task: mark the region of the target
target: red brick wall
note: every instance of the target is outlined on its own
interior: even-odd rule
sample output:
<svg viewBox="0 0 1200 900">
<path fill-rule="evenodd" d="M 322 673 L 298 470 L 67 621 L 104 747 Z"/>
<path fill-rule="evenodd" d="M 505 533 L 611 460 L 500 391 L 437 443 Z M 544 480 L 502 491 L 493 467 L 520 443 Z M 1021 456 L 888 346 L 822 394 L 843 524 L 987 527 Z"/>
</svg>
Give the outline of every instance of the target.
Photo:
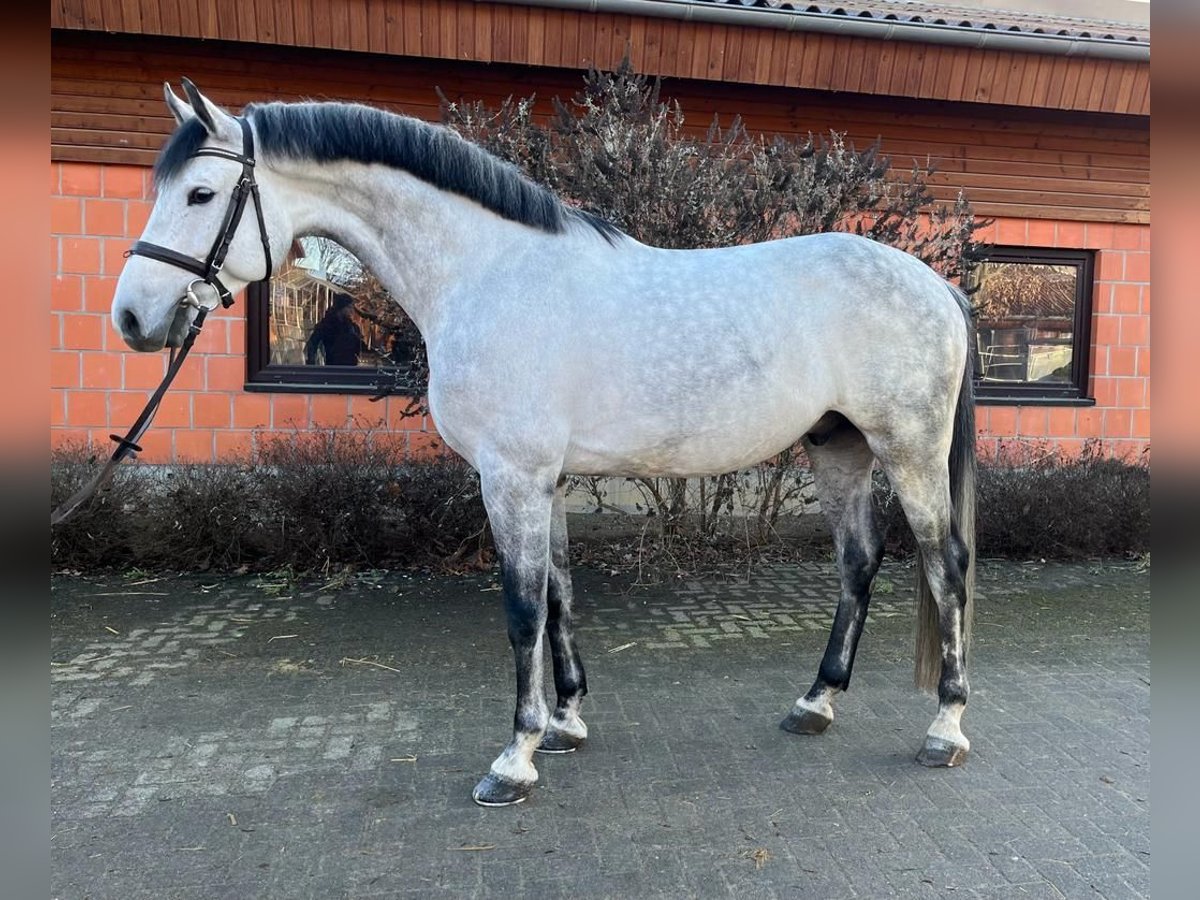
<svg viewBox="0 0 1200 900">
<path fill-rule="evenodd" d="M 1126 457 L 1139 455 L 1150 445 L 1150 226 L 1000 218 L 980 236 L 983 241 L 1003 245 L 1096 250 L 1088 395 L 1097 401 L 1092 407 L 1012 406 L 980 406 L 977 415 L 982 453 L 994 452 L 1006 441 L 1046 441 L 1076 453 L 1088 439 L 1098 439 L 1108 452 Z"/>
<path fill-rule="evenodd" d="M 67 163 L 50 164 L 51 258 L 56 262 L 51 293 L 51 444 L 89 441 L 107 448 L 109 432 L 125 432 L 163 375 L 167 354 L 139 354 L 129 351 L 107 318 L 124 251 L 141 232 L 151 207 L 149 170 L 137 167 Z M 1149 445 L 1149 399 L 1150 227 L 1000 218 L 984 238 L 1006 245 L 1096 249 L 1097 255 L 1090 395 L 1097 399 L 1095 407 L 980 406 L 980 433 L 985 453 L 1007 440 L 1048 440 L 1074 452 L 1089 438 L 1098 438 L 1113 453 L 1139 453 Z M 230 449 L 250 447 L 259 432 L 318 426 L 389 427 L 409 451 L 419 453 L 438 443 L 431 421 L 399 418 L 405 400 L 395 397 L 372 405 L 365 396 L 248 393 L 242 390 L 245 370 L 245 305 L 211 315 L 194 351 L 160 409 L 155 424 L 143 441 L 145 461 L 214 460 Z"/>
</svg>

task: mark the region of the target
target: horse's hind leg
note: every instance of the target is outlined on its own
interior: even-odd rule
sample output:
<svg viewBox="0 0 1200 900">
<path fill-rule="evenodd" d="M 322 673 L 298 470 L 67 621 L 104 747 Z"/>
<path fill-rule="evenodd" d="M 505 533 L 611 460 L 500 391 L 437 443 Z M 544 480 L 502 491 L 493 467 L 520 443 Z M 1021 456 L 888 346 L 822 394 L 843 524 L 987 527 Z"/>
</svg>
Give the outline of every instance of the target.
<svg viewBox="0 0 1200 900">
<path fill-rule="evenodd" d="M 572 628 L 572 607 L 573 595 L 568 556 L 568 538 L 565 505 L 565 481 L 560 479 L 555 491 L 551 516 L 548 589 L 548 615 L 546 629 L 552 655 L 557 704 L 538 749 L 542 753 L 567 753 L 578 749 L 587 738 L 587 728 L 579 714 L 580 704 L 587 691 L 586 678 L 576 645 Z"/>
<path fill-rule="evenodd" d="M 781 728 L 794 733 L 815 734 L 824 731 L 833 720 L 832 697 L 848 688 L 858 640 L 867 614 L 871 583 L 879 567 L 883 548 L 871 502 L 871 474 L 875 458 L 859 430 L 838 414 L 829 414 L 802 440 L 812 465 L 816 493 L 833 535 L 840 576 L 841 594 L 828 643 L 815 682 L 781 723 Z"/>
<path fill-rule="evenodd" d="M 547 618 L 547 589 L 551 508 L 557 472 L 530 474 L 499 464 L 480 467 L 482 492 L 500 559 L 509 638 L 515 655 L 517 699 L 512 740 L 492 764 L 489 773 L 475 787 L 472 798 L 482 806 L 505 806 L 527 799 L 538 777 L 531 758 L 546 728 L 549 716 L 543 692 L 543 635 Z"/>
<path fill-rule="evenodd" d="M 965 760 L 971 744 L 961 730 L 961 719 L 969 694 L 966 664 L 967 575 L 971 552 L 953 523 L 947 453 L 940 449 L 909 453 L 887 448 L 880 450 L 879 457 L 898 496 L 919 549 L 925 582 L 935 604 L 941 663 L 937 684 L 939 711 L 926 736 L 918 761 L 927 766 L 956 766 Z"/>
</svg>

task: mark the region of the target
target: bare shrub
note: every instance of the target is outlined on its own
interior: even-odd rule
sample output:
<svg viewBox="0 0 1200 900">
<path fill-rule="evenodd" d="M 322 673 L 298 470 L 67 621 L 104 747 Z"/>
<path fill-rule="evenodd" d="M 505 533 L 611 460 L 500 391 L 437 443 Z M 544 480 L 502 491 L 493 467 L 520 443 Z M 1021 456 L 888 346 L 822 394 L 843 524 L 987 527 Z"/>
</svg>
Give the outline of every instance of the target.
<svg viewBox="0 0 1200 900">
<path fill-rule="evenodd" d="M 1109 456 L 1098 441 L 1089 441 L 1077 457 L 1044 443 L 1014 442 L 1005 445 L 997 456 L 980 463 L 977 486 L 977 550 L 980 556 L 1071 559 L 1140 554 L 1149 551 L 1150 512 L 1149 467 L 1145 459 L 1122 459 Z M 876 500 L 888 543 L 894 549 L 912 550 L 912 540 L 897 499 L 881 475 L 877 480 Z"/>
<path fill-rule="evenodd" d="M 289 568 L 300 573 L 346 566 L 430 566 L 459 555 L 464 547 L 479 546 L 486 522 L 477 477 L 465 462 L 453 458 L 406 459 L 392 442 L 378 440 L 373 432 L 322 431 L 265 436 L 258 451 L 212 465 L 126 466 L 118 469 L 112 485 L 51 534 L 51 562 L 59 569 L 139 568 L 149 570 L 216 570 Z M 86 480 L 98 463 L 93 452 L 81 446 L 54 451 L 51 466 L 52 504 L 57 504 Z"/>
</svg>

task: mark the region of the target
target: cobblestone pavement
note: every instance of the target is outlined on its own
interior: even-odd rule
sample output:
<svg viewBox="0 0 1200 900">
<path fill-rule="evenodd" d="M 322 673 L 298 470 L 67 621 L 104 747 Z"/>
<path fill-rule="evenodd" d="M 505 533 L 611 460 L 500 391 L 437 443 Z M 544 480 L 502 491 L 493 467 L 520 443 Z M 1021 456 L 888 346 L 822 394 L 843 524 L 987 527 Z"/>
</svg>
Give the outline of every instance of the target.
<svg viewBox="0 0 1200 900">
<path fill-rule="evenodd" d="M 838 704 L 835 725 L 820 738 L 786 735 L 776 724 L 812 680 L 827 633 L 837 582 L 828 564 L 780 567 L 743 581 L 640 586 L 578 570 L 579 639 L 593 690 L 584 704 L 590 743 L 576 755 L 537 758 L 542 781 L 528 804 L 487 811 L 470 802 L 469 791 L 506 739 L 511 720 L 512 678 L 498 587 L 493 577 L 361 576 L 351 583 L 295 584 L 283 579 L 52 579 L 52 896 L 64 898 L 441 897 L 1137 897 L 1149 894 L 1149 575 L 1122 564 L 1029 565 L 983 565 L 966 730 L 973 754 L 962 770 L 925 770 L 913 761 L 936 704 L 911 688 L 911 571 L 892 563 L 881 574 L 850 692 Z"/>
</svg>

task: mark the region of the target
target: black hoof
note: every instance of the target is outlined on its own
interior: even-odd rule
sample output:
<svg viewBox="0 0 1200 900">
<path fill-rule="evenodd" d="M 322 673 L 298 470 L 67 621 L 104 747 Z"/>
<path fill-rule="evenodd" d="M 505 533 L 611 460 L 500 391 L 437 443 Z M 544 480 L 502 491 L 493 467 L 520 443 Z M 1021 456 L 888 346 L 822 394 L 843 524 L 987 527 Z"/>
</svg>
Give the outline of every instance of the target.
<svg viewBox="0 0 1200 900">
<path fill-rule="evenodd" d="M 967 759 L 968 749 L 942 740 L 927 738 L 925 744 L 916 757 L 917 761 L 922 765 L 928 767 L 955 767 L 960 765 Z"/>
<path fill-rule="evenodd" d="M 530 795 L 534 787 L 533 783 L 522 784 L 502 779 L 490 773 L 477 784 L 472 793 L 472 798 L 476 804 L 486 807 L 500 807 L 518 804 L 526 800 Z"/>
<path fill-rule="evenodd" d="M 790 713 L 780 724 L 780 728 L 785 731 L 796 734 L 816 735 L 825 731 L 832 722 L 832 718 L 806 709 L 798 715 L 794 712 Z"/>
<path fill-rule="evenodd" d="M 585 738 L 573 736 L 560 731 L 547 730 L 536 749 L 537 752 L 547 754 L 564 754 L 574 752 L 584 744 Z"/>
</svg>

